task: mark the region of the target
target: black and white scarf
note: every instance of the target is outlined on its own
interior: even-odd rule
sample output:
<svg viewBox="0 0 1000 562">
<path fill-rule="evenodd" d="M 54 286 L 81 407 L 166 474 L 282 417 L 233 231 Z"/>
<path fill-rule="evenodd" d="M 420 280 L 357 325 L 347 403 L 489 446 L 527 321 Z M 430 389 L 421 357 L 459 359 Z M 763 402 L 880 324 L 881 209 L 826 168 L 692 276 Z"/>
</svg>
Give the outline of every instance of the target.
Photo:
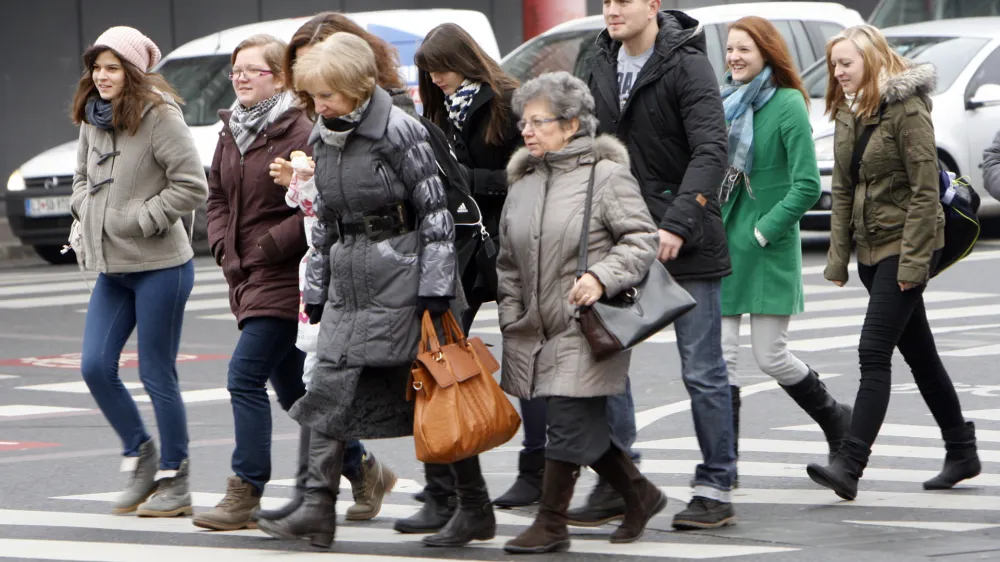
<svg viewBox="0 0 1000 562">
<path fill-rule="evenodd" d="M 481 88 L 482 84 L 479 82 L 475 82 L 465 79 L 455 93 L 445 97 L 445 106 L 449 113 L 449 119 L 456 130 L 461 131 L 468 114 L 468 110 L 474 98 Z"/>
<path fill-rule="evenodd" d="M 230 117 L 229 126 L 240 152 L 244 154 L 260 133 L 291 107 L 294 97 L 286 92 L 279 92 L 273 96 L 254 105 L 248 109 L 239 104 Z"/>
</svg>

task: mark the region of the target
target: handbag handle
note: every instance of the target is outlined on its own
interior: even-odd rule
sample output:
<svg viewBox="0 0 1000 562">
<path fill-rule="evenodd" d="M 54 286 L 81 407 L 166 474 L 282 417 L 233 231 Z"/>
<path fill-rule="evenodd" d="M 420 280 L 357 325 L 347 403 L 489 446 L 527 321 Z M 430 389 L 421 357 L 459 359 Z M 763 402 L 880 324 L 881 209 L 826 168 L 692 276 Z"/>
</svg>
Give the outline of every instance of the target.
<svg viewBox="0 0 1000 562">
<path fill-rule="evenodd" d="M 439 337 L 436 331 L 433 320 L 429 312 L 425 311 L 422 318 L 422 333 L 420 345 L 420 352 L 438 352 L 441 346 Z M 458 343 L 463 349 L 466 345 L 466 337 L 454 316 L 450 310 L 441 316 L 441 320 L 445 335 L 446 344 L 453 344 Z"/>
<path fill-rule="evenodd" d="M 587 272 L 587 266 L 589 247 L 589 228 L 592 212 L 593 191 L 595 179 L 596 163 L 591 168 L 587 187 L 586 200 L 584 208 L 583 224 L 581 230 L 579 253 L 576 275 L 577 280 Z"/>
</svg>

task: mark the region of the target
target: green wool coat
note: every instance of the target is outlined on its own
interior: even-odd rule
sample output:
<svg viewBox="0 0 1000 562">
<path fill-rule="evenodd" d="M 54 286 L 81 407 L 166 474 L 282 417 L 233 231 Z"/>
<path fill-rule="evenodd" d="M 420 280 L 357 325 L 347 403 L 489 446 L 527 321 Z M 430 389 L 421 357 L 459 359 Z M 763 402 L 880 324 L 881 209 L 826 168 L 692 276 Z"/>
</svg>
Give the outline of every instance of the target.
<svg viewBox="0 0 1000 562">
<path fill-rule="evenodd" d="M 722 280 L 722 312 L 724 316 L 742 314 L 791 315 L 801 313 L 804 309 L 799 221 L 821 196 L 820 178 L 807 108 L 801 93 L 796 89 L 782 88 L 754 116 L 754 144 L 753 167 L 750 177 L 752 196 L 742 183 L 735 188 L 722 210 L 732 264 L 732 274 Z M 762 248 L 754 233 L 755 226 L 769 243 Z"/>
</svg>

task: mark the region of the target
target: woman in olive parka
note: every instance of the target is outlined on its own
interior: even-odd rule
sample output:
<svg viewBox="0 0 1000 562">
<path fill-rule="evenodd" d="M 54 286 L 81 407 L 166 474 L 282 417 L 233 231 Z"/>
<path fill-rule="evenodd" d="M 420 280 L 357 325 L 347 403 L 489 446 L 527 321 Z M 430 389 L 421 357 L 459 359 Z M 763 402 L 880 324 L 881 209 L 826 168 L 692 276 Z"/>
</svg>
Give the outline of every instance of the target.
<svg viewBox="0 0 1000 562">
<path fill-rule="evenodd" d="M 886 413 L 890 396 L 892 354 L 897 347 L 910 367 L 914 380 L 942 432 L 947 451 L 942 473 L 924 483 L 924 489 L 949 489 L 959 481 L 979 475 L 980 467 L 973 424 L 964 420 L 956 391 L 936 349 L 922 295 L 944 247 L 944 214 L 939 198 L 939 169 L 929 97 L 936 88 L 936 72 L 933 66 L 912 64 L 892 50 L 879 30 L 863 24 L 846 30 L 828 42 L 827 61 L 830 77 L 826 99 L 827 110 L 835 124 L 835 161 L 832 189 L 831 243 L 824 277 L 841 287 L 847 283 L 852 237 L 856 247 L 858 276 L 871 295 L 859 342 L 860 381 L 850 432 L 830 466 L 808 465 L 810 478 L 848 500 L 856 498 L 857 486 Z M 861 156 L 854 162 L 855 146 Z"/>
</svg>

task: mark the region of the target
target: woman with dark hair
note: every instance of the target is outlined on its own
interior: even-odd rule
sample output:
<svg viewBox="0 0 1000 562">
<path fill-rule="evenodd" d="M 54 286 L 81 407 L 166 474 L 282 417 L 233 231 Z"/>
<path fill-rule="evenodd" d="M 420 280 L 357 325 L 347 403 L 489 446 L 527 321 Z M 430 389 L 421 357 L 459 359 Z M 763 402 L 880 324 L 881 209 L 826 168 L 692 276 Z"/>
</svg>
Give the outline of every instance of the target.
<svg viewBox="0 0 1000 562">
<path fill-rule="evenodd" d="M 241 335 L 229 363 L 228 384 L 234 418 L 235 442 L 225 496 L 214 509 L 197 514 L 194 525 L 213 530 L 231 531 L 249 527 L 271 473 L 271 409 L 265 386 L 269 380 L 283 410 L 287 411 L 306 391 L 302 382 L 303 354 L 295 347 L 298 309 L 297 265 L 306 249 L 302 215 L 287 206 L 265 170 L 275 154 L 287 155 L 306 144 L 313 124 L 295 104 L 295 97 L 285 88 L 281 68 L 286 43 L 264 33 L 244 39 L 233 52 L 229 77 L 238 99 L 237 109 L 218 112 L 223 123 L 209 176 L 208 235 L 211 250 L 230 287 L 230 302 Z"/>
<path fill-rule="evenodd" d="M 752 351 L 759 369 L 776 380 L 781 388 L 823 429 L 832 456 L 849 429 L 851 408 L 837 403 L 815 372 L 787 349 L 790 317 L 804 310 L 799 220 L 820 197 L 820 182 L 807 106 L 809 98 L 794 68 L 789 50 L 775 26 L 763 17 L 749 16 L 730 24 L 726 59 L 729 69 L 723 91 L 730 143 L 729 170 L 721 193 L 722 215 L 726 230 L 733 273 L 722 281 L 722 342 L 731 384 L 735 436 L 739 430 L 740 388 L 737 373 L 742 315 L 750 315 Z"/>
<path fill-rule="evenodd" d="M 283 52 L 282 60 L 285 89 L 296 93 L 301 109 L 314 121 L 317 117 L 314 101 L 306 92 L 294 90 L 295 63 L 315 46 L 337 32 L 343 32 L 358 36 L 368 42 L 374 54 L 379 77 L 379 85 L 393 96 L 393 103 L 415 115 L 414 103 L 403 87 L 398 68 L 398 58 L 394 48 L 379 38 L 367 32 L 343 14 L 332 12 L 325 12 L 316 15 L 298 29 Z M 346 510 L 345 519 L 355 521 L 372 519 L 380 512 L 384 497 L 391 492 L 397 479 L 395 473 L 380 461 L 356 439 L 344 443 L 343 474 L 351 484 L 355 504 Z M 292 501 L 278 509 L 257 511 L 256 518 L 264 520 L 280 520 L 295 511 L 302 502 L 306 484 L 309 443 L 309 429 L 303 428 L 300 439 L 295 495 Z M 293 172 L 290 159 L 279 156 L 270 165 L 270 174 L 275 183 L 287 188 L 291 182 Z M 316 362 L 315 353 L 309 353 L 306 358 L 303 378 L 309 380 Z M 301 181 L 311 181 L 313 168 L 298 171 Z M 311 303 L 305 298 L 303 304 L 320 304 L 326 297 L 318 297 L 320 301 Z M 309 259 L 323 260 L 323 256 L 314 253 Z M 321 202 L 309 202 L 313 208 L 320 209 Z M 301 149 L 307 150 L 302 142 Z"/>
<path fill-rule="evenodd" d="M 123 443 L 122 471 L 128 473 L 128 484 L 112 507 L 116 514 L 137 512 L 141 516 L 175 516 L 192 514 L 189 488 L 188 433 L 176 366 L 185 306 L 194 283 L 193 253 L 188 235 L 179 219 L 205 202 L 208 190 L 201 160 L 178 104 L 182 101 L 162 77 L 149 71 L 160 60 L 160 51 L 149 38 L 131 27 L 114 27 L 104 32 L 83 56 L 84 69 L 71 108 L 72 121 L 81 128 L 70 210 L 75 221 L 71 243 L 83 269 L 100 272 L 89 301 L 83 337 L 81 373 L 95 401 Z M 161 452 L 148 434 L 135 403 L 117 373 L 123 346 L 138 328 L 139 376 L 152 401 L 161 440 Z"/>
<path fill-rule="evenodd" d="M 511 97 L 519 82 L 503 71 L 462 27 L 447 22 L 430 31 L 413 58 L 418 68 L 419 89 L 425 117 L 445 132 L 459 163 L 465 170 L 471 193 L 481 210 L 485 228 L 492 237 L 497 238 L 499 219 L 507 192 L 506 165 L 516 148 L 523 142 L 511 109 Z M 500 507 L 516 507 L 536 503 L 541 495 L 545 440 L 545 404 L 520 401 L 526 436 L 519 459 L 519 475 L 512 488 L 492 503 Z M 441 529 L 450 512 L 447 507 L 453 486 L 450 472 L 441 466 L 426 465 L 425 508 L 413 517 L 397 522 L 396 529 L 402 532 L 423 532 Z M 495 300 L 495 271 L 481 271 L 476 260 L 471 260 L 462 273 L 462 282 L 470 305 L 462 319 L 463 328 L 467 334 L 482 303 Z"/>
</svg>

